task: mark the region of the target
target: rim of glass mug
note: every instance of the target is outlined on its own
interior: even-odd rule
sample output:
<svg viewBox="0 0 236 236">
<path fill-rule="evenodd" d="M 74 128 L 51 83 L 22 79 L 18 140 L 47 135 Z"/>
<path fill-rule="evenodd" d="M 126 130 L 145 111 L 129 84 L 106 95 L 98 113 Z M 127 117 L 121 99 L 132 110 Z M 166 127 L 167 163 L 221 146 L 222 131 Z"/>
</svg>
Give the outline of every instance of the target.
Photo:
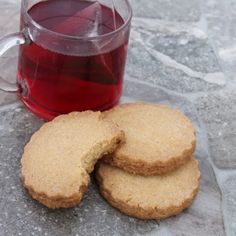
<svg viewBox="0 0 236 236">
<path fill-rule="evenodd" d="M 29 14 L 28 11 L 26 4 L 27 1 L 26 0 L 22 0 L 22 10 L 24 14 L 27 18 L 27 21 L 31 23 L 34 27 L 45 33 L 50 34 L 57 37 L 61 37 L 61 38 L 73 40 L 73 39 L 78 40 L 86 40 L 90 41 L 94 40 L 99 39 L 99 40 L 103 38 L 109 37 L 118 33 L 127 27 L 131 22 L 133 14 L 132 8 L 130 3 L 129 0 L 123 0 L 126 2 L 127 6 L 128 14 L 127 18 L 122 26 L 111 32 L 105 34 L 94 36 L 73 36 L 60 33 L 50 30 L 42 26 L 35 21 L 33 19 Z"/>
</svg>

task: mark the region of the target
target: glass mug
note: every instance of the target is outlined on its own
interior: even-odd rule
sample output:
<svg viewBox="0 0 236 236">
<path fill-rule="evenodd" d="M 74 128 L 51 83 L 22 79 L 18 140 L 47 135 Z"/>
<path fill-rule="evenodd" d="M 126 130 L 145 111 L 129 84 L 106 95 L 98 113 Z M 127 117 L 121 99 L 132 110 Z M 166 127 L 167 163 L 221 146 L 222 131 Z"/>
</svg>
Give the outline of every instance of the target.
<svg viewBox="0 0 236 236">
<path fill-rule="evenodd" d="M 102 0 L 98 1 L 80 0 L 22 0 L 21 11 L 21 15 L 20 32 L 6 36 L 0 40 L 0 56 L 13 46 L 20 45 L 19 50 L 19 54 L 17 80 L 17 87 L 7 85 L 1 89 L 8 91 L 13 91 L 17 90 L 21 100 L 29 110 L 38 116 L 47 120 L 52 120 L 55 116 L 73 111 L 81 111 L 89 109 L 94 110 L 105 110 L 115 105 L 119 100 L 122 92 L 122 88 L 132 14 L 131 6 L 127 0 Z"/>
</svg>

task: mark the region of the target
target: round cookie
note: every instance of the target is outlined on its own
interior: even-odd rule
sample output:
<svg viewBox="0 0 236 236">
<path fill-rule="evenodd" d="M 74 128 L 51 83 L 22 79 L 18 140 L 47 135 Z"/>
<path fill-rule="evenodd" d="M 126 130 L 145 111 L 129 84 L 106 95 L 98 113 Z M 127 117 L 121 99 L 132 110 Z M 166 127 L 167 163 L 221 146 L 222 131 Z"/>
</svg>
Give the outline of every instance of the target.
<svg viewBox="0 0 236 236">
<path fill-rule="evenodd" d="M 130 216 L 142 219 L 163 219 L 175 215 L 179 213 L 190 205 L 198 192 L 199 186 L 200 173 L 198 167 L 198 162 L 194 159 L 190 159 L 187 163 L 183 165 L 178 169 L 165 175 L 149 176 L 143 176 L 131 174 L 120 169 L 101 162 L 100 162 L 96 171 L 96 175 L 99 185 L 100 192 L 103 196 L 113 207 L 117 208 L 122 212 Z"/>
<path fill-rule="evenodd" d="M 126 139 L 126 143 L 119 148 L 110 156 L 104 158 L 104 161 L 109 164 L 120 168 L 131 173 L 143 175 L 151 175 L 164 174 L 177 168 L 189 160 L 193 152 L 194 152 L 196 143 L 195 130 L 191 122 L 184 114 L 177 110 L 163 105 L 144 103 L 131 103 L 118 106 L 109 111 L 104 113 L 106 117 L 113 120 L 125 133 Z"/>
<path fill-rule="evenodd" d="M 88 174 L 93 170 L 95 162 L 104 155 L 114 151 L 124 138 L 124 134 L 112 121 L 105 119 L 100 112 L 94 112 L 88 111 L 86 112 L 76 112 L 60 116 L 44 125 L 32 136 L 30 141 L 25 147 L 21 163 L 22 167 L 21 172 L 21 176 L 23 184 L 28 190 L 31 196 L 43 204 L 50 208 L 65 208 L 74 206 L 80 202 L 84 193 L 87 188 L 90 179 Z"/>
</svg>

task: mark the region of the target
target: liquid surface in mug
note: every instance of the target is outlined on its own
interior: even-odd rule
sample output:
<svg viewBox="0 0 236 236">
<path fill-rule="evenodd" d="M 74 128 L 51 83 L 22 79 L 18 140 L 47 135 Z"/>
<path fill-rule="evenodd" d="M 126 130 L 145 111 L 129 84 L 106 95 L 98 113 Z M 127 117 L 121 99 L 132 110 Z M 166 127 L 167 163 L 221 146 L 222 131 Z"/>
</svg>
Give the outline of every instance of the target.
<svg viewBox="0 0 236 236">
<path fill-rule="evenodd" d="M 20 48 L 18 74 L 19 93 L 22 100 L 29 109 L 36 114 L 48 120 L 59 114 L 90 109 L 95 110 L 104 110 L 116 104 L 121 96 L 128 38 L 123 43 L 104 52 L 87 55 L 73 55 L 63 54 L 63 49 L 65 45 L 61 44 L 61 53 L 56 52 L 42 46 L 36 42 L 32 42 L 28 45 L 22 45 Z M 40 2 L 30 8 L 28 12 L 32 19 L 40 25 L 49 30 L 57 33 L 72 36 L 95 36 L 109 33 L 122 26 L 125 22 L 120 15 L 113 9 L 95 2 L 84 1 L 80 0 L 49 0 Z M 58 43 L 51 40 L 47 35 L 45 44 Z M 98 53 L 100 44 L 93 43 L 90 47 L 94 47 Z M 25 28 L 25 23 L 23 19 L 21 22 L 21 28 Z M 58 44 L 60 48 L 60 42 Z M 78 46 L 83 47 L 83 45 Z"/>
</svg>

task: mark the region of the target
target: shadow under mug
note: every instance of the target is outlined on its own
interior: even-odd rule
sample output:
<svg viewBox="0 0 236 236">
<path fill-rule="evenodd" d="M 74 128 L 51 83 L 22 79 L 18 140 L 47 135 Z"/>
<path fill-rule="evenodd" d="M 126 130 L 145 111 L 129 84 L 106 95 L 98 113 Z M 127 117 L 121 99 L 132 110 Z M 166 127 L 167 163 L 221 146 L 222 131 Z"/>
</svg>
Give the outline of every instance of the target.
<svg viewBox="0 0 236 236">
<path fill-rule="evenodd" d="M 70 31 L 70 27 L 76 27 L 75 20 L 78 13 L 66 12 L 74 10 L 73 8 L 63 7 L 63 4 L 76 0 L 60 0 L 61 6 L 60 14 L 72 16 L 56 26 L 55 31 L 44 26 L 37 17 L 44 17 L 40 13 L 40 7 L 44 4 L 56 4 L 56 0 L 22 0 L 21 9 L 21 15 L 20 32 L 8 35 L 0 39 L 0 56 L 13 46 L 20 45 L 19 49 L 19 53 L 17 77 L 17 84 L 15 85 L 6 82 L 1 84 L 1 89 L 10 92 L 18 92 L 19 98 L 31 112 L 46 120 L 50 120 L 59 115 L 74 111 L 93 110 L 105 110 L 117 104 L 121 96 L 125 66 L 132 14 L 132 10 L 128 0 L 80 1 L 87 5 L 79 12 L 79 16 L 88 17 L 93 25 L 92 13 L 96 16 L 101 9 L 105 12 L 107 20 L 107 24 L 111 24 L 111 20 L 115 25 L 112 31 L 99 35 L 88 34 L 87 36 L 82 36 L 72 35 Z M 80 18 L 80 26 L 85 27 L 88 22 Z M 46 11 L 53 15 L 59 13 L 52 11 Z"/>
</svg>

